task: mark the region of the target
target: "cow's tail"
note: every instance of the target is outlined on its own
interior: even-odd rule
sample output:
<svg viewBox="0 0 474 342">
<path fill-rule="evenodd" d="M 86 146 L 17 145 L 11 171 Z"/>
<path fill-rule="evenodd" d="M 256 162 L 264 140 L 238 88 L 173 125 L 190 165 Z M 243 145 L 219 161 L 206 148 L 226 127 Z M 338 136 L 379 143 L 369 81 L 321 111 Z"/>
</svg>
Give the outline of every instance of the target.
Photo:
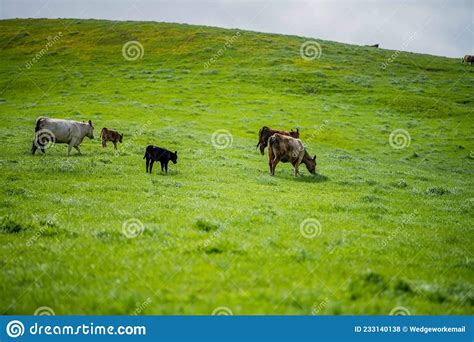
<svg viewBox="0 0 474 342">
<path fill-rule="evenodd" d="M 278 138 L 274 135 L 273 135 L 268 138 L 268 153 L 269 161 L 271 162 L 274 160 L 275 156 L 275 150 L 278 150 L 278 143 L 279 145 Z"/>
<path fill-rule="evenodd" d="M 102 141 L 102 138 L 103 140 L 105 130 L 107 129 L 105 128 L 106 127 L 102 128 L 100 136 Z"/>
<path fill-rule="evenodd" d="M 36 119 L 35 128 L 35 137 L 34 137 L 32 142 L 31 153 L 34 155 L 37 149 L 42 147 L 41 146 L 40 143 L 37 138 L 36 133 L 42 129 L 43 124 L 46 119 L 46 117 L 39 117 Z"/>
<path fill-rule="evenodd" d="M 277 146 L 278 144 L 278 140 L 276 136 L 274 135 L 272 135 L 268 140 L 269 149 L 270 148 L 274 147 L 272 146 Z"/>
<path fill-rule="evenodd" d="M 272 145 L 276 143 L 277 141 L 276 137 L 277 136 L 273 135 L 269 138 L 268 143 L 269 141 L 269 145 Z"/>
</svg>

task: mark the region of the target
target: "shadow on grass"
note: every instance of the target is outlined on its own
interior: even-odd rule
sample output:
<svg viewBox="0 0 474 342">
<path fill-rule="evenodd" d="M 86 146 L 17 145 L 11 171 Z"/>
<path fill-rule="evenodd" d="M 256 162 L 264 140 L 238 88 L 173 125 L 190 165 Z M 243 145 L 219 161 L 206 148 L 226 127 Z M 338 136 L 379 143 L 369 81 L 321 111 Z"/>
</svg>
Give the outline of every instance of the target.
<svg viewBox="0 0 474 342">
<path fill-rule="evenodd" d="M 177 170 L 171 170 L 169 169 L 167 173 L 164 171 L 158 170 L 153 169 L 151 175 L 154 175 L 166 177 L 176 176 L 180 174 L 181 173 Z M 145 172 L 146 174 L 146 169 Z M 148 174 L 150 174 L 149 172 Z"/>
<path fill-rule="evenodd" d="M 294 178 L 296 181 L 310 183 L 320 183 L 328 181 L 330 179 L 326 176 L 321 174 L 317 174 L 315 175 L 301 175 L 297 177 Z"/>
<path fill-rule="evenodd" d="M 294 175 L 281 177 L 282 178 L 284 178 L 288 180 L 292 180 L 300 182 L 309 183 L 320 183 L 328 181 L 330 179 L 326 176 L 321 174 L 312 175 L 300 174 L 299 176 L 295 177 Z M 278 175 L 275 177 L 280 178 Z"/>
</svg>

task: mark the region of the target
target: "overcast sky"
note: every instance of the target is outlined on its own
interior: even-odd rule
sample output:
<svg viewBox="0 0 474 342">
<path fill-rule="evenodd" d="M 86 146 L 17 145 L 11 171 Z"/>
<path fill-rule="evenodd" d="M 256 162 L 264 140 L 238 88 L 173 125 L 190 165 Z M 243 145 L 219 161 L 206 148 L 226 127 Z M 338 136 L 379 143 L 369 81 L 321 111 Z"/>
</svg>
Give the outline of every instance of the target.
<svg viewBox="0 0 474 342">
<path fill-rule="evenodd" d="M 147 20 L 196 24 L 268 32 L 290 34 L 362 45 L 379 43 L 381 48 L 418 52 L 453 57 L 460 57 L 466 54 L 474 54 L 474 0 L 404 0 L 396 1 L 382 0 L 362 1 L 358 0 L 312 1 L 271 0 L 241 1 L 219 0 L 205 1 L 115 0 L 0 0 L 0 18 L 95 18 L 117 20 Z"/>
</svg>

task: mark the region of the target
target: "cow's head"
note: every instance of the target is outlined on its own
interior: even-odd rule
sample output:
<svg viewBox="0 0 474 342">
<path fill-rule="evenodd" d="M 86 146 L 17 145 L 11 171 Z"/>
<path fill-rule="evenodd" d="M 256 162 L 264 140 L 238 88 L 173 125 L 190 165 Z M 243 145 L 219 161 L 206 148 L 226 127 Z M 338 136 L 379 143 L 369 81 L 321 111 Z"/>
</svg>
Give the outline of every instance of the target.
<svg viewBox="0 0 474 342">
<path fill-rule="evenodd" d="M 264 155 L 264 151 L 267 146 L 267 141 L 266 141 L 262 138 L 261 138 L 258 143 L 257 145 L 257 149 L 259 147 L 261 155 Z"/>
<path fill-rule="evenodd" d="M 90 138 L 90 139 L 94 139 L 93 131 L 94 129 L 91 119 L 90 121 L 89 119 L 88 124 L 86 128 L 86 136 Z"/>
<path fill-rule="evenodd" d="M 177 162 L 177 157 L 178 159 L 177 152 L 176 150 L 173 154 L 172 152 L 171 155 L 170 159 L 175 165 Z"/>
<path fill-rule="evenodd" d="M 291 131 L 289 133 L 290 136 L 297 139 L 299 138 L 299 130 L 297 127 L 296 131 L 292 131 L 294 130 L 292 128 Z"/>
<path fill-rule="evenodd" d="M 307 169 L 311 174 L 315 174 L 316 172 L 316 156 L 315 154 L 314 158 L 310 158 L 310 157 L 305 160 L 305 162 Z"/>
</svg>

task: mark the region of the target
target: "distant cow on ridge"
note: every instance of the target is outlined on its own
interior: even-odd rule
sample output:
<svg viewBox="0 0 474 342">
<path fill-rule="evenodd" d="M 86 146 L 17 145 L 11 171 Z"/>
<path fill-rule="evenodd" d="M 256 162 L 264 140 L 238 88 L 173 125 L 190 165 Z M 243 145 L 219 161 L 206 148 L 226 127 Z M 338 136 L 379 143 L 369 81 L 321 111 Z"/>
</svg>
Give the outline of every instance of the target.
<svg viewBox="0 0 474 342">
<path fill-rule="evenodd" d="M 283 135 L 290 136 L 297 139 L 299 138 L 299 128 L 295 131 L 292 130 L 289 132 L 284 131 L 280 130 L 275 130 L 270 128 L 266 126 L 264 126 L 260 129 L 259 134 L 259 139 L 258 143 L 256 147 L 260 147 L 260 151 L 262 155 L 264 155 L 264 151 L 268 144 L 268 140 L 273 134 L 277 133 Z"/>
<path fill-rule="evenodd" d="M 33 156 L 38 148 L 44 153 L 46 148 L 52 144 L 57 143 L 64 143 L 68 144 L 68 148 L 67 155 L 70 156 L 70 152 L 73 146 L 81 155 L 80 148 L 79 147 L 83 140 L 86 136 L 94 140 L 93 131 L 94 127 L 90 119 L 87 123 L 69 120 L 59 119 L 53 119 L 45 117 L 40 117 L 36 120 L 35 133 L 35 137 L 32 144 L 31 153 L 32 151 Z"/>
<path fill-rule="evenodd" d="M 472 55 L 465 55 L 463 59 L 462 60 L 463 63 L 470 63 L 472 66 L 474 62 L 474 56 Z"/>
<path fill-rule="evenodd" d="M 118 132 L 114 130 L 110 130 L 104 127 L 101 131 L 101 137 L 102 145 L 105 149 L 107 141 L 112 141 L 113 144 L 115 149 L 117 149 L 117 142 L 118 142 L 122 143 L 123 139 L 123 135 Z"/>
<path fill-rule="evenodd" d="M 152 173 L 153 165 L 155 161 L 159 161 L 161 165 L 161 170 L 167 173 L 168 169 L 168 164 L 170 160 L 175 164 L 177 163 L 177 150 L 174 153 L 166 149 L 151 145 L 149 145 L 146 149 L 143 159 L 146 159 L 146 172 Z"/>
<path fill-rule="evenodd" d="M 293 165 L 295 176 L 299 174 L 298 168 L 301 163 L 304 163 L 311 174 L 316 174 L 316 155 L 312 159 L 305 149 L 301 140 L 276 133 L 269 138 L 268 143 L 269 145 L 268 152 L 270 172 L 273 177 L 275 174 L 275 168 L 280 161 L 285 163 L 289 162 Z"/>
</svg>

